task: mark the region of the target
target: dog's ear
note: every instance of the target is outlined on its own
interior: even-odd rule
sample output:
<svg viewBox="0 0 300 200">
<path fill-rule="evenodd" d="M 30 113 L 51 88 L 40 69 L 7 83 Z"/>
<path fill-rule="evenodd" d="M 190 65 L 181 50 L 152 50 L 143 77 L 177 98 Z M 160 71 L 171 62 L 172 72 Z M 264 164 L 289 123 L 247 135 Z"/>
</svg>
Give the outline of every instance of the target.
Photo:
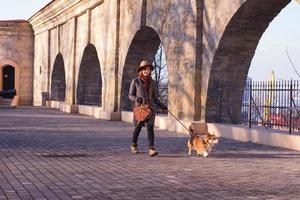
<svg viewBox="0 0 300 200">
<path fill-rule="evenodd" d="M 220 137 L 216 135 L 215 130 L 211 135 L 215 137 L 217 139 L 221 138 Z"/>
<path fill-rule="evenodd" d="M 215 133 L 215 131 L 211 133 L 209 132 L 207 132 L 207 135 L 212 136 L 216 136 Z"/>
<path fill-rule="evenodd" d="M 204 137 L 204 141 L 206 144 L 209 140 L 209 134 L 205 134 Z"/>
</svg>

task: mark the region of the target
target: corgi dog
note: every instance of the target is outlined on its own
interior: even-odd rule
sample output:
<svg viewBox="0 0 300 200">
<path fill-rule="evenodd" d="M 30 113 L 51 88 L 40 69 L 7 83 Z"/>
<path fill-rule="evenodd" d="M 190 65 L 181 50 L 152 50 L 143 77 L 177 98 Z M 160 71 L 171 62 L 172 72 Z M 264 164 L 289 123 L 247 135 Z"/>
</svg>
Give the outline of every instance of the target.
<svg viewBox="0 0 300 200">
<path fill-rule="evenodd" d="M 209 132 L 205 133 L 205 134 L 203 138 L 200 138 L 200 136 L 195 134 L 193 129 L 190 127 L 189 132 L 191 137 L 190 138 L 187 143 L 188 151 L 188 155 L 192 155 L 192 150 L 194 150 L 196 151 L 198 156 L 200 156 L 207 157 L 210 153 L 211 152 L 214 145 L 218 143 L 219 143 L 219 139 L 216 135 L 208 133 Z"/>
</svg>

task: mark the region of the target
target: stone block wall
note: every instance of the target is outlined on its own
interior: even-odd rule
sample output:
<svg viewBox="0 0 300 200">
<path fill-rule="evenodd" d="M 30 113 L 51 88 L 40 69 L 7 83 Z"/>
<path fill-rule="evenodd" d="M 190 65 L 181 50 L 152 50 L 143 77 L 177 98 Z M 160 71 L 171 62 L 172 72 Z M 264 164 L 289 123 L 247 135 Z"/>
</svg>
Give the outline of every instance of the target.
<svg viewBox="0 0 300 200">
<path fill-rule="evenodd" d="M 35 38 L 34 67 L 34 105 L 42 105 L 42 93 L 51 92 L 51 79 L 56 56 L 61 53 L 65 67 L 66 94 L 64 102 L 67 106 L 77 106 L 77 91 L 80 72 L 80 65 L 84 56 L 84 50 L 89 45 L 93 45 L 96 49 L 102 81 L 102 88 L 99 97 L 102 103 L 97 109 L 104 113 L 120 113 L 128 102 L 127 96 L 128 84 L 135 75 L 140 59 L 153 57 L 155 47 L 161 42 L 165 51 L 169 77 L 168 106 L 171 112 L 180 119 L 188 121 L 205 121 L 215 114 L 215 104 L 217 96 L 212 85 L 215 80 L 244 80 L 257 44 L 264 31 L 272 20 L 291 0 L 284 0 L 275 1 L 271 0 L 262 1 L 258 0 L 234 0 L 230 1 L 210 0 L 168 0 L 91 0 L 87 1 L 75 0 L 55 0 L 34 15 L 29 21 L 33 27 Z"/>
<path fill-rule="evenodd" d="M 32 105 L 33 93 L 33 51 L 34 47 L 33 40 L 33 31 L 31 25 L 27 21 L 19 20 L 14 20 L 10 21 L 0 21 L 0 90 L 3 90 L 2 69 L 3 67 L 9 65 L 14 67 L 15 71 L 15 87 L 17 94 L 19 97 L 19 105 Z"/>
</svg>

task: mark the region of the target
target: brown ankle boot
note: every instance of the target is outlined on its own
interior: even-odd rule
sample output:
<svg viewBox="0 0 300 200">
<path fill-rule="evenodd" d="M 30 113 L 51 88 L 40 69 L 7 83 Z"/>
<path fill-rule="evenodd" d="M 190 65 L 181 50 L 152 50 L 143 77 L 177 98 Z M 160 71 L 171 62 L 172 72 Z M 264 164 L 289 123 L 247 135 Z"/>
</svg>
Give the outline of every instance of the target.
<svg viewBox="0 0 300 200">
<path fill-rule="evenodd" d="M 149 155 L 153 157 L 154 156 L 158 155 L 157 150 L 156 152 L 155 148 L 150 148 L 149 151 Z"/>
<path fill-rule="evenodd" d="M 133 144 L 135 143 L 131 144 L 131 152 L 136 154 L 139 153 L 137 146 L 137 144 Z"/>
</svg>

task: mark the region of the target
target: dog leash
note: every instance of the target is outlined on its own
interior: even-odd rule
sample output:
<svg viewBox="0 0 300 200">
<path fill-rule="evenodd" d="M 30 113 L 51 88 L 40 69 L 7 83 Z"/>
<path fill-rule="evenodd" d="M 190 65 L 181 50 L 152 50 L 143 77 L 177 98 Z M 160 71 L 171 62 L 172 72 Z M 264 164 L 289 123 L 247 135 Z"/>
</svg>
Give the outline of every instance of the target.
<svg viewBox="0 0 300 200">
<path fill-rule="evenodd" d="M 193 136 L 196 137 L 196 135 L 192 132 L 194 131 L 192 131 L 185 126 L 177 117 L 168 110 L 167 110 L 170 115 L 178 122 Z"/>
</svg>

